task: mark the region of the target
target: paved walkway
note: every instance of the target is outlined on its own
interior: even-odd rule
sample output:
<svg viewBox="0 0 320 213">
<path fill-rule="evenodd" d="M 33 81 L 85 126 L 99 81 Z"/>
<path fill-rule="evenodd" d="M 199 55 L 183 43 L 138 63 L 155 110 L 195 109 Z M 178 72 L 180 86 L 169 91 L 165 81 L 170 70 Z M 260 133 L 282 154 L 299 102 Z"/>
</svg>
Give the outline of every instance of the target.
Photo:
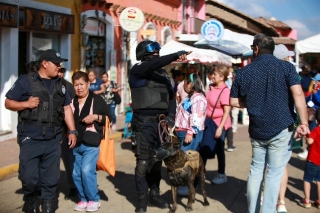
<svg viewBox="0 0 320 213">
<path fill-rule="evenodd" d="M 240 125 L 238 132 L 235 136 L 235 145 L 238 149 L 234 152 L 226 152 L 226 173 L 228 176 L 228 183 L 220 185 L 212 185 L 210 182 L 216 172 L 217 166 L 217 159 L 212 159 L 207 162 L 206 183 L 206 188 L 210 205 L 209 207 L 202 207 L 202 201 L 201 190 L 197 190 L 196 201 L 193 206 L 195 212 L 209 213 L 216 212 L 221 212 L 225 213 L 230 212 L 241 213 L 245 213 L 247 208 L 246 199 L 246 183 L 251 157 L 251 146 L 248 139 L 247 126 Z M 99 212 L 121 213 L 134 212 L 134 206 L 136 202 L 134 179 L 135 158 L 131 150 L 131 143 L 127 140 L 118 140 L 115 144 L 116 152 L 117 168 L 116 177 L 111 177 L 106 173 L 101 171 L 97 172 L 98 178 L 99 191 L 101 198 L 101 207 Z M 296 204 L 303 196 L 303 180 L 302 182 L 304 164 L 305 162 L 297 158 L 297 153 L 293 153 L 293 155 L 288 166 L 289 172 L 289 182 L 286 197 L 288 212 L 293 213 L 307 213 L 319 212 L 317 208 L 305 209 Z M 0 181 L 0 213 L 11 213 L 20 212 L 23 204 L 22 196 L 21 184 L 17 177 L 17 173 L 15 171 L 11 176 Z M 64 197 L 68 192 L 66 177 L 63 165 L 61 163 L 61 178 L 59 183 L 58 202 L 59 200 L 57 213 L 73 212 L 73 207 L 78 200 L 64 200 Z M 163 198 L 171 203 L 172 201 L 170 186 L 166 174 L 166 169 L 163 165 L 162 175 L 164 176 L 160 186 Z M 177 213 L 185 212 L 185 207 L 187 202 L 187 198 L 179 197 Z M 5 159 L 3 154 L 10 150 L 4 150 L 4 145 L 0 141 L 0 165 L 7 165 L 3 162 L 9 162 L 9 160 Z M 148 207 L 148 213 L 167 213 L 167 209 L 163 210 L 152 207 Z M 5 146 L 17 151 L 12 155 L 18 156 L 18 150 L 12 147 L 16 146 L 14 139 L 10 142 L 3 143 L 11 143 L 11 146 Z M 316 185 L 312 183 L 312 191 L 311 198 L 316 199 Z M 18 162 L 16 157 L 16 161 L 11 159 L 14 164 Z M 118 124 L 120 129 L 124 126 Z"/>
</svg>

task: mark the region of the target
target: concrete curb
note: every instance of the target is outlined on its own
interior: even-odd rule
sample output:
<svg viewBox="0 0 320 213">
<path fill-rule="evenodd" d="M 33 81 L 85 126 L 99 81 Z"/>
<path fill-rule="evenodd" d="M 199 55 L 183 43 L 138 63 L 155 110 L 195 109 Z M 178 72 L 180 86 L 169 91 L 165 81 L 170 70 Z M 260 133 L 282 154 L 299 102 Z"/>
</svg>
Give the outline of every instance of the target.
<svg viewBox="0 0 320 213">
<path fill-rule="evenodd" d="M 7 176 L 12 174 L 18 172 L 19 166 L 19 164 L 17 163 L 15 164 L 14 164 L 0 168 L 0 182 L 3 179 Z M 109 138 L 114 140 L 115 141 L 122 139 L 123 132 L 114 132 L 116 133 L 112 133 Z"/>
</svg>

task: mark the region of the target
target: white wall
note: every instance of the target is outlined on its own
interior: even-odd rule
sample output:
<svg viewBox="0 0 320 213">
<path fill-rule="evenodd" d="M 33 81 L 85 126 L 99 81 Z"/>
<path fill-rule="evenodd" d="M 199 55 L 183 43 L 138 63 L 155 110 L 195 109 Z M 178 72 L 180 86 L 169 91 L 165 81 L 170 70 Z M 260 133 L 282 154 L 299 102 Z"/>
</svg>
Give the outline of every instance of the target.
<svg viewBox="0 0 320 213">
<path fill-rule="evenodd" d="M 19 32 L 18 28 L 0 28 L 0 52 L 1 50 L 0 59 L 0 120 L 0 130 L 7 131 L 11 131 L 13 133 L 0 136 L 0 141 L 6 140 L 17 136 L 16 125 L 17 127 L 17 112 L 13 112 L 8 110 L 4 108 L 5 96 L 6 92 L 10 89 L 18 77 L 18 45 L 19 37 L 18 39 Z M 1 2 L 11 4 L 33 8 L 37 9 L 50 11 L 67 14 L 71 14 L 71 9 L 39 2 L 31 0 L 1 0 Z M 71 59 L 71 35 L 65 34 L 61 36 L 60 51 L 61 56 Z M 71 62 L 70 61 L 63 63 L 67 70 L 66 75 L 67 79 L 70 75 L 70 67 Z M 31 61 L 31 47 L 27 47 L 29 48 L 28 61 Z M 29 42 L 32 45 L 32 34 L 30 31 Z"/>
<path fill-rule="evenodd" d="M 16 137 L 17 116 L 17 112 L 12 112 L 8 110 L 4 107 L 5 97 L 6 92 L 10 89 L 16 80 L 18 75 L 18 28 L 2 28 L 0 31 L 1 36 L 0 37 L 1 46 L 0 49 L 1 52 L 0 57 L 0 85 L 1 89 L 0 98 L 0 129 L 4 131 L 12 131 L 12 133 L 0 137 L 0 141 L 11 138 Z"/>
</svg>

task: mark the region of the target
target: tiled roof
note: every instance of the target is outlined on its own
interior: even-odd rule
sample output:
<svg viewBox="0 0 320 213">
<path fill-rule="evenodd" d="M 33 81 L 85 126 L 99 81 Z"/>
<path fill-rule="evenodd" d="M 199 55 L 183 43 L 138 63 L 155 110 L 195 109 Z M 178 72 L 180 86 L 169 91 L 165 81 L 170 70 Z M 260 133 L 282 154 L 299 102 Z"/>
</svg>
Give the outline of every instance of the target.
<svg viewBox="0 0 320 213">
<path fill-rule="evenodd" d="M 234 28 L 238 28 L 241 31 L 246 32 L 252 35 L 263 32 L 269 35 L 270 36 L 279 36 L 279 34 L 273 26 L 258 21 L 251 17 L 232 8 L 226 5 L 216 1 L 212 0 L 206 0 L 206 13 L 207 19 L 214 18 L 233 26 Z"/>
<path fill-rule="evenodd" d="M 268 20 L 268 19 L 261 17 L 257 18 L 254 19 L 264 24 L 272 26 L 272 27 L 281 29 L 286 30 L 292 30 L 292 28 L 286 24 L 280 21 L 273 18 Z"/>
<path fill-rule="evenodd" d="M 275 42 L 275 44 L 280 44 L 291 45 L 295 45 L 296 42 L 297 41 L 293 39 L 288 37 L 273 37 L 273 38 Z"/>
</svg>

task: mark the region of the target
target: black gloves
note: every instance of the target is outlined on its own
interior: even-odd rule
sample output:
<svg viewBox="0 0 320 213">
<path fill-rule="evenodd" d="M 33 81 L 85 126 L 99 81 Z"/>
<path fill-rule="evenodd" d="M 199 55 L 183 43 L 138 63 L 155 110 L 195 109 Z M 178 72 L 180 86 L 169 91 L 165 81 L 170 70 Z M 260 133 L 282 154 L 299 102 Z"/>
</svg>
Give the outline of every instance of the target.
<svg viewBox="0 0 320 213">
<path fill-rule="evenodd" d="M 188 52 L 183 50 L 181 51 L 176 52 L 177 56 L 180 57 L 181 55 L 188 54 Z"/>
<path fill-rule="evenodd" d="M 166 116 L 166 122 L 168 126 L 173 127 L 175 126 L 175 119 L 173 115 L 169 114 L 170 115 Z"/>
</svg>

